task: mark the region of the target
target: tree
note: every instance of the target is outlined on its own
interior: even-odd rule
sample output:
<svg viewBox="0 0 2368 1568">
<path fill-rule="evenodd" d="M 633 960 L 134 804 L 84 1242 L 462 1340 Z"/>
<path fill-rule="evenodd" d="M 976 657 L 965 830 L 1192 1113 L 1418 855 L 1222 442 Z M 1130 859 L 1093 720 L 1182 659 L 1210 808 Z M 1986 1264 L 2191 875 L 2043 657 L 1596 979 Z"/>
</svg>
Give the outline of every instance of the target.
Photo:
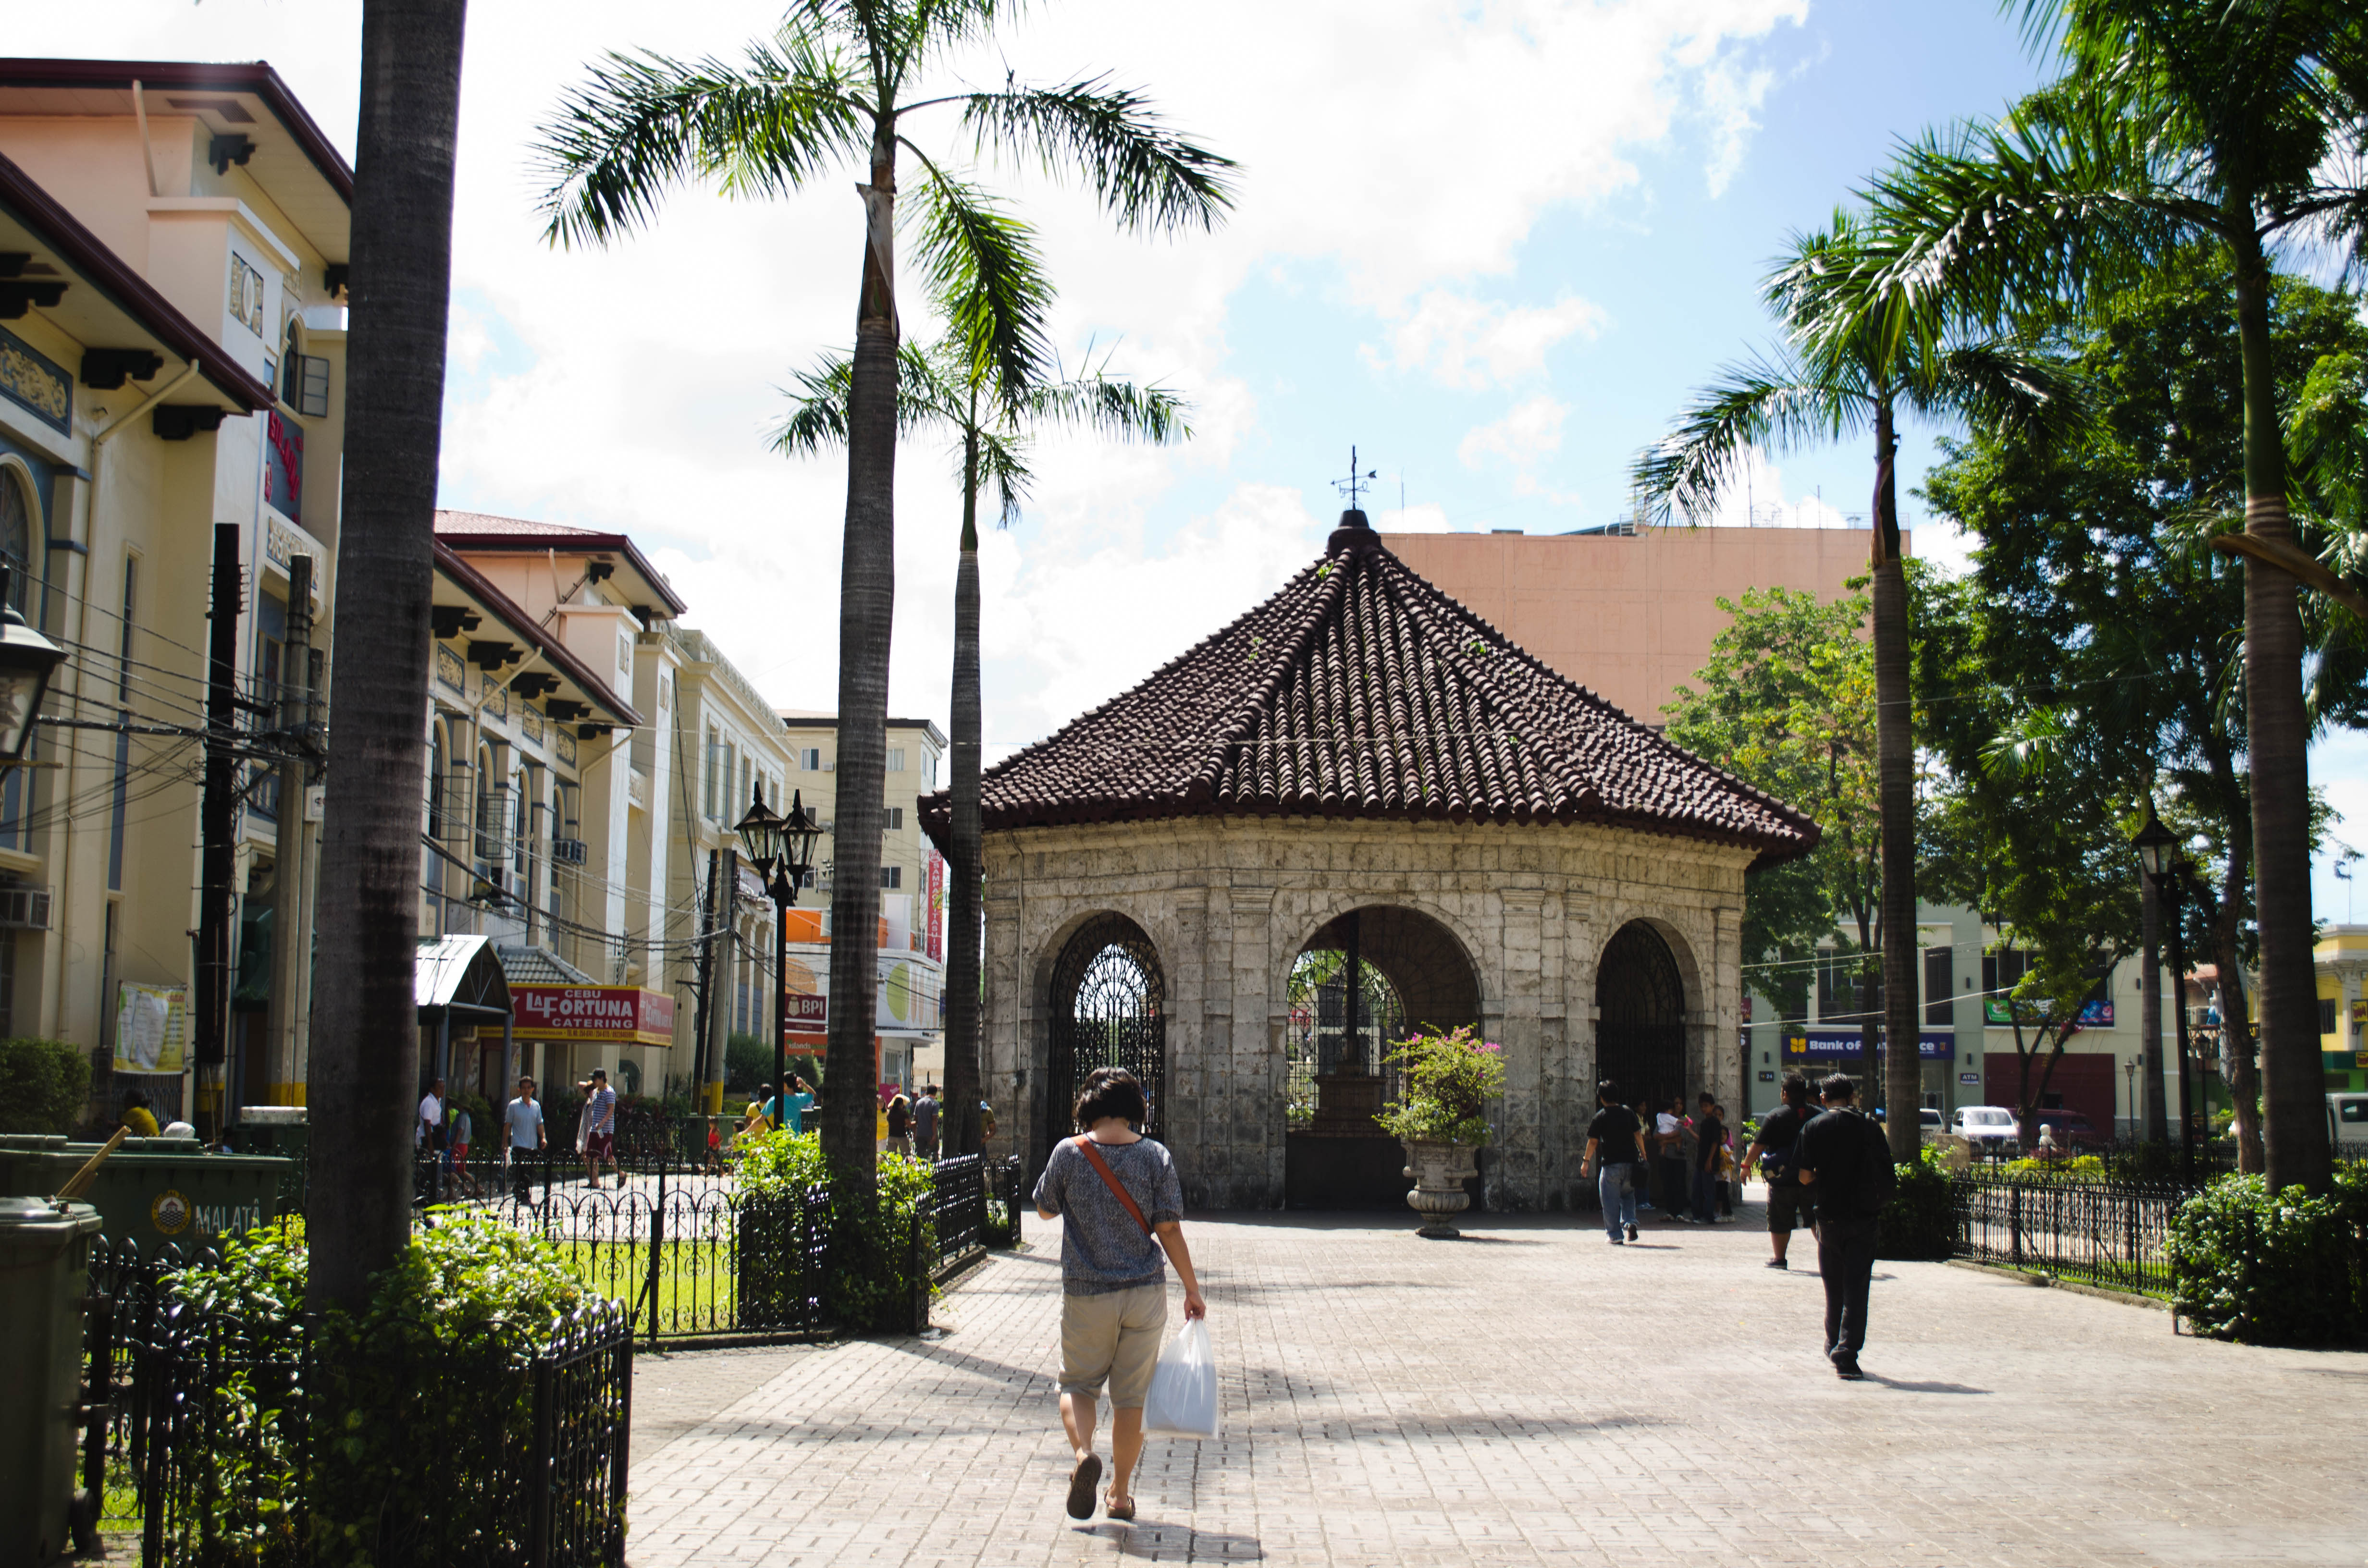
<svg viewBox="0 0 2368 1568">
<path fill-rule="evenodd" d="M 1968 613 L 1981 629 L 1980 680 L 2052 693 L 2066 724 L 2110 739 L 2121 786 L 2135 797 L 2158 792 L 2167 819 L 2209 844 L 2211 904 L 2196 911 L 2193 954 L 2214 960 L 2223 982 L 2223 1074 L 2235 1105 L 2240 1169 L 2261 1170 L 2259 1100 L 2243 975 L 2251 960 L 2251 838 L 2239 625 L 2245 587 L 2234 562 L 2209 549 L 2211 535 L 2241 520 L 2244 493 L 2242 358 L 2226 271 L 2209 247 L 2192 244 L 2167 257 L 2159 271 L 2115 295 L 2064 345 L 2066 367 L 2089 390 L 2096 419 L 2072 436 L 1995 433 L 1978 426 L 1928 478 L 1925 493 L 1936 511 L 1977 534 Z M 2360 424 L 2358 394 L 2345 395 L 2340 369 L 2368 347 L 2352 300 L 2293 278 L 2276 278 L 2270 298 L 2276 379 L 2281 388 L 2318 388 L 2281 411 L 2317 470 L 2341 469 L 2331 449 Z M 2314 714 L 2328 722 L 2359 722 L 2359 683 L 2350 613 L 2322 605 L 2305 625 L 2316 659 Z M 2334 551 L 2343 533 L 2305 520 L 2304 542 Z"/>
<path fill-rule="evenodd" d="M 1918 1040 L 1913 733 L 1908 595 L 1896 506 L 1897 420 L 1904 412 L 1934 420 L 1980 416 L 2005 423 L 2067 418 L 2066 390 L 2046 366 L 2005 339 L 1957 340 L 1936 305 L 1916 302 L 1903 288 L 1866 289 L 1867 254 L 1886 255 L 1889 244 L 1850 213 L 1837 212 L 1827 231 L 1797 238 L 1793 254 L 1768 280 L 1765 298 L 1788 337 L 1785 354 L 1730 367 L 1681 417 L 1679 429 L 1639 458 L 1634 479 L 1658 517 L 1705 516 L 1761 444 L 1784 449 L 1871 432 L 1876 454 L 1870 555 L 1881 837 L 1881 919 L 1885 1037 L 1895 1043 Z M 1911 1050 L 1893 1050 L 1885 1072 L 1885 1103 L 1907 1110 L 1920 1106 L 1920 1062 Z M 1887 1122 L 1896 1158 L 1912 1160 L 1919 1141 L 1918 1119 L 1900 1113 Z"/>
<path fill-rule="evenodd" d="M 1731 621 L 1713 641 L 1710 662 L 1667 708 L 1669 739 L 1812 816 L 1823 835 L 1810 856 L 1752 872 L 1747 883 L 1742 949 L 1759 977 L 1753 983 L 1777 1005 L 1781 1019 L 1804 1018 L 1819 944 L 1835 936 L 1844 954 L 1858 954 L 1857 997 L 1863 1069 L 1871 1086 L 1877 1079 L 1881 821 L 1876 767 L 1873 652 L 1863 635 L 1869 606 L 1863 594 L 1827 602 L 1809 592 L 1779 587 L 1748 590 L 1741 601 L 1718 600 Z M 1838 929 L 1846 921 L 1856 932 L 1855 945 Z"/>
<path fill-rule="evenodd" d="M 950 738 L 951 827 L 946 987 L 947 1148 L 954 1154 L 975 1153 L 981 1146 L 979 1110 L 981 962 L 983 951 L 981 774 L 982 722 L 977 505 L 982 489 L 994 489 L 999 528 L 1014 521 L 1032 475 L 1027 464 L 1028 429 L 1036 424 L 1087 424 L 1108 435 L 1162 442 L 1189 437 L 1183 402 L 1161 387 L 1143 388 L 1108 374 L 1108 358 L 1074 379 L 1060 377 L 1011 392 L 986 384 L 996 367 L 982 345 L 950 336 L 928 354 L 903 348 L 900 373 L 899 425 L 907 434 L 926 426 L 956 437 L 962 510 L 956 591 Z M 806 455 L 845 443 L 852 362 L 837 355 L 799 376 L 800 391 L 776 438 L 776 449 Z M 956 302 L 947 314 L 956 324 L 977 318 Z"/>
<path fill-rule="evenodd" d="M 2240 359 L 2245 526 L 2226 545 L 2244 558 L 2244 694 L 2260 969 L 2261 1054 L 2268 1098 L 2265 1163 L 2269 1185 L 2324 1187 L 2330 1177 L 2315 1015 L 2303 625 L 2296 580 L 2317 565 L 2295 546 L 2271 319 L 2272 246 L 2317 235 L 2368 255 L 2368 193 L 2355 153 L 2368 135 L 2368 20 L 2355 0 L 2026 0 L 2022 6 L 2034 47 L 2061 47 L 2067 74 L 1998 121 L 1922 138 L 1872 191 L 1887 254 L 1871 259 L 1856 287 L 1991 324 L 2084 314 L 2193 241 L 2214 246 L 2227 276 Z"/>
<path fill-rule="evenodd" d="M 317 1213 L 336 1219 L 312 1231 L 307 1290 L 314 1304 L 359 1310 L 374 1278 L 398 1262 L 410 1240 L 413 1110 L 420 1051 L 415 991 L 425 715 L 428 710 L 433 528 L 440 445 L 455 155 L 463 30 L 464 0 L 368 0 L 363 11 L 360 106 L 350 244 L 350 307 L 332 712 L 319 884 L 339 892 L 320 902 L 308 1097 L 324 1124 L 339 1130 L 313 1156 L 309 1178 Z"/>
<path fill-rule="evenodd" d="M 871 1061 L 888 665 L 894 603 L 894 462 L 897 434 L 899 322 L 894 250 L 900 220 L 899 157 L 909 153 L 918 174 L 912 236 L 924 275 L 946 297 L 958 278 L 975 318 L 957 324 L 965 342 L 984 344 L 997 389 L 1028 385 L 1049 351 L 1015 244 L 1022 232 L 973 185 L 904 133 L 907 117 L 954 108 L 977 150 L 1080 175 L 1122 226 L 1136 230 L 1212 224 L 1230 201 L 1228 161 L 1167 130 L 1144 96 L 1095 76 L 1042 88 L 1009 81 L 999 90 L 923 93 L 917 82 L 960 47 L 984 42 L 1016 6 L 1006 0 L 796 0 L 774 39 L 751 45 L 742 64 L 609 53 L 566 98 L 543 134 L 549 239 L 560 244 L 605 244 L 652 222 L 671 187 L 696 178 L 734 196 L 777 196 L 828 179 L 848 163 L 863 169 L 864 236 L 848 403 L 848 479 L 841 571 L 831 995 L 826 1061 L 850 1091 L 827 1096 L 822 1112 L 824 1150 L 848 1179 L 867 1192 L 876 1177 L 872 1102 L 839 1067 Z"/>
</svg>

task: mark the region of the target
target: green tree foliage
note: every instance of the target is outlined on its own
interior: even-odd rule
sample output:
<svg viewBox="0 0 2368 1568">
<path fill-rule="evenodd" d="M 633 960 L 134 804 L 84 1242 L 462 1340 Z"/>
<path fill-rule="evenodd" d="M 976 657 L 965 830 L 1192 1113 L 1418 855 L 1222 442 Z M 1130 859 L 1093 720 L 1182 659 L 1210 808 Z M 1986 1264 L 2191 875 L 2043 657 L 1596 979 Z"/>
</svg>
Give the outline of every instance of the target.
<svg viewBox="0 0 2368 1568">
<path fill-rule="evenodd" d="M 1506 1069 L 1499 1045 L 1481 1040 L 1470 1025 L 1445 1031 L 1425 1025 L 1389 1058 L 1405 1070 L 1403 1096 L 1373 1119 L 1392 1136 L 1406 1141 L 1440 1141 L 1480 1146 L 1490 1142 L 1491 1131 L 1486 1119 L 1486 1104 L 1502 1094 Z"/>
<path fill-rule="evenodd" d="M 90 1060 L 82 1048 L 67 1041 L 28 1038 L 0 1040 L 0 1134 L 71 1134 L 83 1120 L 92 1082 Z"/>
<path fill-rule="evenodd" d="M 1880 941 L 1881 827 L 1873 647 L 1865 633 L 1870 601 L 1861 594 L 1827 601 L 1809 592 L 1781 587 L 1748 590 L 1740 601 L 1719 600 L 1731 620 L 1713 641 L 1710 661 L 1667 708 L 1669 738 L 1814 818 L 1823 836 L 1810 856 L 1753 872 L 1747 882 L 1743 944 L 1754 988 L 1776 1002 L 1783 1018 L 1805 1017 L 1816 948 L 1830 937 L 1860 958 L 1860 1010 L 1871 1014 L 1882 978 L 1875 959 Z"/>
</svg>

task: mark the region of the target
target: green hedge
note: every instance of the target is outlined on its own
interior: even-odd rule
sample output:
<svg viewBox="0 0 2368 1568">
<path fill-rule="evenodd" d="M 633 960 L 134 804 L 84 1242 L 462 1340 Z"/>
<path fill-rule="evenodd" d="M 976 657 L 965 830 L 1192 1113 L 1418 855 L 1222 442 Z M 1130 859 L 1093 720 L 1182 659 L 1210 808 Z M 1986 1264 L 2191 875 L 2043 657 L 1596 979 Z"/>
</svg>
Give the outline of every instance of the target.
<svg viewBox="0 0 2368 1568">
<path fill-rule="evenodd" d="M 82 1048 L 66 1041 L 29 1038 L 0 1040 L 0 1134 L 72 1134 L 83 1121 L 91 1086 L 91 1060 Z"/>
<path fill-rule="evenodd" d="M 869 1201 L 848 1191 L 850 1185 L 834 1181 L 815 1131 L 794 1133 L 779 1130 L 742 1139 L 738 1185 L 744 1198 L 761 1200 L 768 1196 L 802 1194 L 826 1185 L 833 1194 L 828 1246 L 829 1266 L 822 1298 L 825 1315 L 841 1328 L 857 1333 L 906 1328 L 916 1291 L 927 1289 L 937 1249 L 933 1225 L 924 1223 L 918 1276 L 913 1267 L 912 1228 L 934 1186 L 933 1166 L 926 1160 L 884 1152 L 878 1159 L 876 1196 Z"/>
<path fill-rule="evenodd" d="M 2273 1195 L 2258 1175 L 2226 1176 L 2185 1202 L 2174 1216 L 2168 1244 L 2174 1304 L 2199 1333 L 2256 1345 L 2321 1346 L 2353 1343 L 2368 1335 L 2368 1163 L 2339 1165 L 2331 1191 L 2317 1197 L 2297 1186 Z"/>
<path fill-rule="evenodd" d="M 1881 1218 L 1877 1254 L 1884 1258 L 1904 1260 L 1942 1260 L 1953 1255 L 1957 1240 L 1957 1222 L 1951 1174 L 1940 1161 L 1938 1150 L 1927 1147 L 1918 1160 L 1896 1165 L 1896 1187 Z"/>
</svg>

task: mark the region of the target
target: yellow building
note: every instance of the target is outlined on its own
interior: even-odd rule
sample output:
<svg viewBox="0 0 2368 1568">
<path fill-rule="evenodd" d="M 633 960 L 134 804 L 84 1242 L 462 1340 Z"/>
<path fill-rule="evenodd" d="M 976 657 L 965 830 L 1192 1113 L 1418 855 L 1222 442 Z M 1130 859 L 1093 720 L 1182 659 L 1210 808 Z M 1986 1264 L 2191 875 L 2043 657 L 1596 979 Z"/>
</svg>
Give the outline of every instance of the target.
<svg viewBox="0 0 2368 1568">
<path fill-rule="evenodd" d="M 2322 1060 L 2328 1091 L 2368 1089 L 2368 925 L 2335 925 L 2325 927 L 2314 952 L 2319 1004 Z M 2368 1137 L 2368 1130 L 2347 1130 L 2347 1137 Z"/>
</svg>

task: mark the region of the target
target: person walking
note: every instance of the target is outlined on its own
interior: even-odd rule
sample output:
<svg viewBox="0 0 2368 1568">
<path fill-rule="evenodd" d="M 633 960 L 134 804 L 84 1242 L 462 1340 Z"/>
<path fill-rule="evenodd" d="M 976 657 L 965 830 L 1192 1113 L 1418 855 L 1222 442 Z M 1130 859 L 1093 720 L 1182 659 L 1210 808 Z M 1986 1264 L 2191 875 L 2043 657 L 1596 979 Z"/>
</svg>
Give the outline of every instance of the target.
<svg viewBox="0 0 2368 1568">
<path fill-rule="evenodd" d="M 1143 1449 L 1143 1413 L 1167 1316 L 1165 1267 L 1172 1263 L 1183 1289 L 1187 1320 L 1204 1319 L 1207 1312 L 1181 1227 L 1181 1183 L 1167 1148 L 1135 1131 L 1149 1116 L 1142 1084 L 1124 1069 L 1103 1067 L 1090 1073 L 1072 1111 L 1079 1134 L 1057 1144 L 1033 1194 L 1041 1219 L 1063 1219 L 1060 1408 L 1074 1456 L 1064 1506 L 1070 1518 L 1091 1518 L 1103 1465 L 1094 1451 L 1097 1402 L 1107 1384 L 1111 1408 L 1111 1480 L 1104 1503 L 1109 1518 L 1126 1522 L 1135 1516 L 1130 1481 Z"/>
<path fill-rule="evenodd" d="M 1609 1240 L 1612 1245 L 1638 1239 L 1637 1216 L 1638 1190 L 1645 1160 L 1645 1132 L 1635 1114 L 1620 1103 L 1616 1085 L 1608 1080 L 1599 1085 L 1599 1110 L 1588 1126 L 1580 1173 L 1584 1180 L 1591 1165 L 1598 1173 L 1599 1194 Z"/>
<path fill-rule="evenodd" d="M 1748 1182 L 1756 1166 L 1769 1186 L 1767 1214 L 1772 1256 L 1764 1267 L 1773 1269 L 1789 1269 L 1787 1256 L 1791 1233 L 1798 1225 L 1815 1226 L 1815 1199 L 1810 1188 L 1800 1184 L 1794 1164 L 1794 1146 L 1800 1132 L 1815 1113 L 1810 1104 L 1810 1091 L 1806 1077 L 1795 1072 L 1783 1078 L 1781 1106 L 1763 1119 L 1741 1163 L 1741 1177 Z"/>
<path fill-rule="evenodd" d="M 1689 1182 L 1685 1147 L 1686 1128 L 1681 1096 L 1672 1096 L 1657 1111 L 1655 1118 L 1653 1149 L 1655 1182 L 1659 1208 L 1671 1218 L 1686 1223 L 1691 1221 L 1689 1201 Z"/>
<path fill-rule="evenodd" d="M 514 1201 L 522 1206 L 530 1203 L 531 1175 L 536 1156 L 546 1148 L 546 1131 L 543 1108 L 536 1098 L 534 1079 L 523 1076 L 518 1082 L 518 1096 L 505 1107 L 506 1149 Z"/>
<path fill-rule="evenodd" d="M 450 1164 L 456 1192 L 463 1188 L 472 1199 L 481 1196 L 476 1184 L 468 1170 L 467 1158 L 473 1133 L 472 1117 L 466 1102 L 456 1099 L 450 1117 Z"/>
<path fill-rule="evenodd" d="M 419 1103 L 415 1127 L 415 1150 L 426 1152 L 425 1201 L 439 1202 L 443 1195 L 443 1168 L 446 1134 L 444 1112 L 445 1081 L 439 1076 L 432 1080 L 429 1088 Z M 416 1202 L 419 1199 L 416 1186 Z"/>
<path fill-rule="evenodd" d="M 1690 1162 L 1692 1211 L 1695 1222 L 1704 1224 L 1719 1222 L 1718 1188 L 1725 1132 L 1723 1122 L 1717 1114 L 1713 1096 L 1705 1091 L 1700 1095 L 1694 1126 L 1695 1142 Z"/>
<path fill-rule="evenodd" d="M 620 1166 L 616 1164 L 614 1149 L 616 1095 L 609 1086 L 605 1069 L 593 1069 L 589 1080 L 576 1085 L 585 1095 L 583 1116 L 584 1139 L 583 1145 L 588 1187 L 596 1189 L 601 1186 L 598 1173 L 600 1163 L 607 1160 L 616 1176 L 615 1186 L 620 1189 L 624 1184 Z"/>
<path fill-rule="evenodd" d="M 911 1104 L 900 1090 L 893 1095 L 885 1108 L 887 1130 L 886 1151 L 909 1157 L 914 1151 L 910 1135 L 911 1120 Z"/>
<path fill-rule="evenodd" d="M 793 1073 L 782 1085 L 782 1092 L 777 1098 L 766 1100 L 761 1112 L 769 1124 L 778 1127 L 785 1124 L 792 1133 L 803 1134 L 804 1116 L 815 1108 L 815 1097 L 801 1075 Z"/>
<path fill-rule="evenodd" d="M 939 1157 L 940 1132 L 940 1109 L 935 1086 L 925 1085 L 913 1108 L 913 1139 L 917 1157 L 932 1161 Z"/>
<path fill-rule="evenodd" d="M 1825 1110 L 1804 1126 L 1795 1142 L 1801 1181 L 1814 1189 L 1817 1206 L 1818 1262 L 1826 1296 L 1825 1352 L 1840 1378 L 1854 1381 L 1863 1377 L 1858 1358 L 1865 1338 L 1881 1210 L 1895 1179 L 1887 1142 L 1881 1127 L 1857 1112 L 1853 1081 L 1837 1073 L 1820 1085 Z"/>
</svg>

